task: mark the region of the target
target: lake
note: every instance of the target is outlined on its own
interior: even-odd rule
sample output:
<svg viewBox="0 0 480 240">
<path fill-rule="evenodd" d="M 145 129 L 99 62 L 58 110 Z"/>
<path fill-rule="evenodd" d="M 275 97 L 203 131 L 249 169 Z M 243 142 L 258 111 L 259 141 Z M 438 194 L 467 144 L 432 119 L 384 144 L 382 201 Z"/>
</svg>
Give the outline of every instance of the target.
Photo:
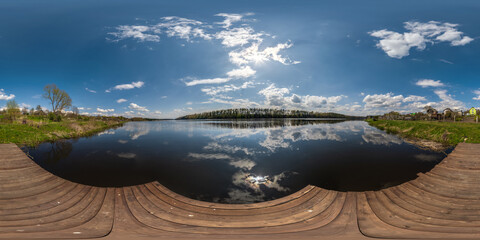
<svg viewBox="0 0 480 240">
<path fill-rule="evenodd" d="M 40 144 L 39 147 L 26 149 L 37 164 L 56 175 L 75 182 L 91 185 L 115 187 L 133 185 L 156 181 L 177 193 L 198 200 L 227 203 L 246 203 L 266 201 L 282 197 L 297 191 L 309 184 L 328 189 L 343 191 L 354 191 L 375 190 L 397 185 L 415 178 L 419 172 L 425 172 L 430 170 L 445 157 L 445 153 L 423 150 L 405 142 L 401 139 L 372 127 L 362 121 L 344 121 L 301 119 L 262 120 L 176 120 L 145 122 L 129 122 L 119 128 L 111 129 L 89 137 Z"/>
</svg>

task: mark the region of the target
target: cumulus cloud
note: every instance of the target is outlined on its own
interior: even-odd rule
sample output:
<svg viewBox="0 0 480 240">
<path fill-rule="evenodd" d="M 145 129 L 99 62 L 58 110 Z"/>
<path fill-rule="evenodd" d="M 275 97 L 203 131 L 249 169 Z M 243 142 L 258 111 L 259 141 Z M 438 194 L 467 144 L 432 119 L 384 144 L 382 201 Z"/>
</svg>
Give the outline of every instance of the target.
<svg viewBox="0 0 480 240">
<path fill-rule="evenodd" d="M 258 92 L 265 97 L 265 105 L 269 107 L 290 108 L 312 109 L 319 110 L 330 110 L 335 108 L 336 104 L 346 96 L 342 96 L 344 95 L 326 97 L 322 96 L 308 95 L 303 96 L 295 94 L 291 94 L 289 97 L 290 91 L 288 88 L 279 88 L 274 85 L 276 84 L 272 84 Z"/>
<path fill-rule="evenodd" d="M 453 98 L 450 94 L 447 93 L 447 90 L 435 90 L 434 92 L 441 100 L 440 102 L 428 104 L 435 108 L 440 109 L 450 108 L 453 109 L 464 109 L 466 105 L 462 102 Z"/>
<path fill-rule="evenodd" d="M 426 79 L 422 79 L 418 81 L 417 80 L 416 85 L 420 86 L 424 88 L 429 87 L 441 87 L 445 85 L 439 80 Z"/>
<path fill-rule="evenodd" d="M 432 101 L 428 102 L 426 98 L 422 96 L 410 95 L 406 97 L 402 95 L 394 95 L 393 93 L 379 94 L 368 95 L 363 99 L 364 105 L 364 109 L 367 114 L 382 114 L 388 111 L 411 112 L 422 111 L 425 106 L 430 106 L 436 109 L 441 110 L 446 108 L 457 109 L 461 109 L 465 108 L 465 104 L 462 102 L 453 98 L 446 90 L 435 90 L 434 92 L 441 101 Z"/>
<path fill-rule="evenodd" d="M 401 95 L 396 95 L 396 96 L 392 93 L 388 93 L 386 94 L 378 94 L 368 95 L 362 100 L 365 104 L 365 108 L 369 109 L 370 108 L 387 108 L 392 109 L 399 108 L 402 104 L 405 98 Z"/>
<path fill-rule="evenodd" d="M 403 102 L 415 102 L 426 101 L 426 98 L 422 96 L 411 95 L 403 99 Z"/>
<path fill-rule="evenodd" d="M 385 29 L 368 32 L 370 35 L 377 38 L 380 38 L 376 46 L 384 51 L 389 57 L 401 59 L 406 56 L 408 56 L 411 48 L 415 48 L 420 51 L 424 50 L 428 43 L 433 44 L 440 42 L 449 42 L 451 46 L 463 46 L 473 41 L 473 38 L 464 35 L 464 33 L 458 30 L 458 24 L 447 23 L 443 23 L 436 21 L 430 21 L 426 23 L 412 21 L 404 22 L 404 26 L 407 31 L 403 33 L 396 32 Z"/>
<path fill-rule="evenodd" d="M 9 95 L 5 93 L 4 89 L 0 89 L 0 100 L 10 100 L 15 98 L 15 96 L 16 95 L 12 94 Z"/>
<path fill-rule="evenodd" d="M 227 71 L 227 76 L 229 76 L 231 78 L 247 78 L 252 76 L 257 72 L 254 70 L 249 66 L 244 66 L 244 67 L 232 70 L 228 72 Z"/>
<path fill-rule="evenodd" d="M 122 98 L 115 101 L 118 103 L 128 102 L 127 101 L 127 100 Z"/>
<path fill-rule="evenodd" d="M 149 112 L 149 111 L 146 107 L 140 106 L 134 103 L 130 103 L 129 108 L 137 111 L 144 112 Z"/>
<path fill-rule="evenodd" d="M 106 113 L 113 112 L 116 110 L 112 109 L 107 109 L 97 108 L 96 111 L 102 113 Z"/>
</svg>

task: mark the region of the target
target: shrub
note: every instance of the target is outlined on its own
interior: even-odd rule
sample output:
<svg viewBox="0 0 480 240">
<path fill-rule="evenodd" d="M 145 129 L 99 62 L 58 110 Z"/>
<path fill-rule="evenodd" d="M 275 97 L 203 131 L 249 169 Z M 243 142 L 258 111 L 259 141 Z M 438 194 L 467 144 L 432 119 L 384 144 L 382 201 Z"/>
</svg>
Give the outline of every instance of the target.
<svg viewBox="0 0 480 240">
<path fill-rule="evenodd" d="M 49 112 L 51 113 L 48 113 L 48 119 L 51 121 L 55 121 L 56 116 L 55 115 L 53 112 Z"/>
</svg>

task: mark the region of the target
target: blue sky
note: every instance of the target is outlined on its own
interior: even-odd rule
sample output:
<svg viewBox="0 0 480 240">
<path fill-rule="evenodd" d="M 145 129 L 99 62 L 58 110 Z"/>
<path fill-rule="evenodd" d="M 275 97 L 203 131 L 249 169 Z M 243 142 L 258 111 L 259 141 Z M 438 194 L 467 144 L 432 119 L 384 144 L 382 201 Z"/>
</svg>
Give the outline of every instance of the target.
<svg viewBox="0 0 480 240">
<path fill-rule="evenodd" d="M 116 1 L 41 1 L 3 0 L 0 5 L 0 107 L 12 98 L 24 106 L 49 105 L 41 97 L 43 86 L 53 83 L 70 94 L 74 104 L 85 114 L 97 114 L 169 118 L 191 113 L 217 109 L 243 107 L 268 107 L 338 112 L 355 115 L 377 114 L 395 110 L 403 112 L 418 111 L 427 105 L 440 109 L 448 107 L 462 109 L 480 106 L 480 27 L 480 1 L 294 1 Z"/>
</svg>

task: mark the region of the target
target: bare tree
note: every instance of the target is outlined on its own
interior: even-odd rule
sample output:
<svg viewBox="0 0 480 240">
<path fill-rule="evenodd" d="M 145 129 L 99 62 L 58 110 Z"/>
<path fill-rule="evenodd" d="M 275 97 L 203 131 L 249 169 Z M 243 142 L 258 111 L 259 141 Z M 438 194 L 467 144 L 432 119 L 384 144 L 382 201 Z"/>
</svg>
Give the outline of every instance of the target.
<svg viewBox="0 0 480 240">
<path fill-rule="evenodd" d="M 37 105 L 35 112 L 36 115 L 44 115 L 44 112 L 41 106 L 39 105 Z"/>
<path fill-rule="evenodd" d="M 61 111 L 70 107 L 72 101 L 68 94 L 63 90 L 59 89 L 55 84 L 51 84 L 44 87 L 44 92 L 43 97 L 49 100 L 52 106 L 52 112 L 56 113 Z"/>
<path fill-rule="evenodd" d="M 73 105 L 72 110 L 73 114 L 75 115 L 79 115 L 79 111 L 78 107 L 74 106 Z"/>
<path fill-rule="evenodd" d="M 20 110 L 18 105 L 15 100 L 10 100 L 12 101 L 8 101 L 6 107 L 6 111 L 7 115 L 10 119 L 11 120 L 15 120 L 18 115 L 20 115 Z"/>
</svg>

